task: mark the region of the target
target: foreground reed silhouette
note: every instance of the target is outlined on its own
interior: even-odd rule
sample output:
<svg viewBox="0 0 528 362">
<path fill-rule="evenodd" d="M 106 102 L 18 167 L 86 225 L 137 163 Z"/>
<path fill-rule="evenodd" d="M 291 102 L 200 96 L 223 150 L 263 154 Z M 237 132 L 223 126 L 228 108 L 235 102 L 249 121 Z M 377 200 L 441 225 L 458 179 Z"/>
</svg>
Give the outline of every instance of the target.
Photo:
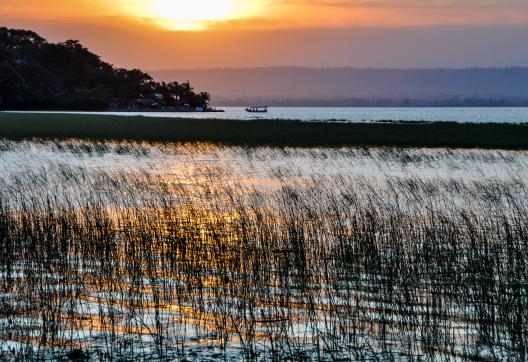
<svg viewBox="0 0 528 362">
<path fill-rule="evenodd" d="M 1 359 L 62 358 L 95 360 L 201 358 L 294 360 L 423 359 L 526 359 L 528 328 L 528 186 L 523 176 L 528 162 L 528 152 L 503 151 L 366 148 L 314 149 L 236 148 L 202 144 L 170 145 L 135 143 L 37 140 L 33 142 L 0 141 L 0 353 Z"/>
</svg>

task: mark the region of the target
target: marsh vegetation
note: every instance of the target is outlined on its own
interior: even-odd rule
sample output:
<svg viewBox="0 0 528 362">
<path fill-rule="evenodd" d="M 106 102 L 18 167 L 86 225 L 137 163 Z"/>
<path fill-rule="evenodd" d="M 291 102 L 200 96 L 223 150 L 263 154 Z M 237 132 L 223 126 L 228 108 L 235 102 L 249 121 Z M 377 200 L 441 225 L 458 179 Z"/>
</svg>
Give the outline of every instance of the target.
<svg viewBox="0 0 528 362">
<path fill-rule="evenodd" d="M 437 147 L 503 149 L 528 149 L 528 123 L 497 123 L 502 121 L 499 116 L 495 123 L 469 123 L 404 121 L 382 120 L 375 122 L 350 123 L 337 120 L 321 121 L 304 121 L 281 119 L 238 120 L 228 119 L 205 119 L 131 116 L 124 112 L 119 115 L 91 114 L 15 113 L 0 112 L 0 138 L 17 139 L 21 140 L 35 138 L 58 139 L 66 140 L 72 138 L 103 141 L 108 140 L 188 143 L 189 142 L 204 142 L 238 146 L 303 147 L 341 147 L 345 146 L 368 147 Z"/>
<path fill-rule="evenodd" d="M 464 359 L 527 359 L 528 335 L 528 151 L 371 148 L 288 148 L 217 146 L 203 143 L 181 144 L 68 141 L 5 141 L 0 141 L 0 359 L 34 358 L 109 359 L 149 358 L 162 360 L 218 358 L 255 360 Z"/>
</svg>

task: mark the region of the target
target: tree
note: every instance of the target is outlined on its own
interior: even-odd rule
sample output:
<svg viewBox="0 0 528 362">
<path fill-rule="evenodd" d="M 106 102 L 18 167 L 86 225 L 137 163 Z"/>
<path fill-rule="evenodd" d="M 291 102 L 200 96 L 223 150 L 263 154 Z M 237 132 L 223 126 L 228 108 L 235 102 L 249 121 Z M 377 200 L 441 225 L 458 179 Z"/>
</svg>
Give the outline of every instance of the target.
<svg viewBox="0 0 528 362">
<path fill-rule="evenodd" d="M 148 100 L 162 96 L 164 105 L 176 107 L 186 104 L 206 106 L 210 98 L 206 93 L 196 94 L 189 82 L 156 83 L 150 75 L 138 69 L 129 70 L 117 68 L 101 60 L 99 56 L 91 52 L 77 40 L 69 40 L 59 43 L 49 43 L 37 34 L 26 30 L 9 29 L 0 27 L 0 109 L 59 109 L 102 110 L 107 109 L 112 105 L 124 108 L 131 102 L 140 99 Z"/>
<path fill-rule="evenodd" d="M 38 35 L 37 33 L 27 30 L 9 29 L 5 27 L 0 27 L 0 48 L 8 50 L 16 49 L 31 46 L 37 47 L 42 45 L 46 43 L 46 40 Z"/>
</svg>

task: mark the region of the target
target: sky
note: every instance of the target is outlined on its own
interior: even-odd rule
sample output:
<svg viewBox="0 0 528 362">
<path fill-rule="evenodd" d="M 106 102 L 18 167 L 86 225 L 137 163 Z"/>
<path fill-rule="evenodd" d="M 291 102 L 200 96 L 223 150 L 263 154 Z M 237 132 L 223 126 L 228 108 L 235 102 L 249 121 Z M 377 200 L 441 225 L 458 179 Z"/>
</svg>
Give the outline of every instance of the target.
<svg viewBox="0 0 528 362">
<path fill-rule="evenodd" d="M 251 67 L 283 66 L 340 67 L 345 66 L 402 68 L 528 66 L 528 49 L 524 44 L 528 38 L 528 1 L 522 0 L 211 0 L 0 0 L 0 25 L 35 30 L 50 41 L 78 40 L 108 61 L 118 66 L 153 70 L 179 68 Z"/>
</svg>

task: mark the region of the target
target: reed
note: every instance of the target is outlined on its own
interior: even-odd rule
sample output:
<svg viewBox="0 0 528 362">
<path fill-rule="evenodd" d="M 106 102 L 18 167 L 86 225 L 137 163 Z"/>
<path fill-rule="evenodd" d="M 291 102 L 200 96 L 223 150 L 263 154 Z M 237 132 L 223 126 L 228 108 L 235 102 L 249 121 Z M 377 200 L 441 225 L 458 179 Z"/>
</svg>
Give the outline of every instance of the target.
<svg viewBox="0 0 528 362">
<path fill-rule="evenodd" d="M 205 144 L 176 144 L 67 141 L 5 141 L 0 141 L 0 358 L 5 359 L 197 359 L 202 357 L 255 360 L 460 359 L 526 359 L 528 340 L 528 185 L 524 177 L 528 154 L 522 151 L 368 148 L 305 149 L 224 147 Z"/>
<path fill-rule="evenodd" d="M 0 112 L 0 137 L 19 140 L 37 138 L 59 139 L 80 138 L 91 140 L 127 140 L 161 142 L 209 142 L 230 145 L 288 147 L 329 147 L 352 146 L 403 147 L 442 147 L 502 149 L 528 149 L 528 128 L 526 124 L 491 123 L 477 124 L 463 124 L 452 122 L 410 122 L 390 120 L 380 122 L 350 123 L 333 120 L 326 122 L 305 122 L 293 120 L 260 120 L 246 121 L 223 119 L 200 119 L 102 115 L 92 114 L 60 114 L 38 113 L 32 114 Z"/>
</svg>

